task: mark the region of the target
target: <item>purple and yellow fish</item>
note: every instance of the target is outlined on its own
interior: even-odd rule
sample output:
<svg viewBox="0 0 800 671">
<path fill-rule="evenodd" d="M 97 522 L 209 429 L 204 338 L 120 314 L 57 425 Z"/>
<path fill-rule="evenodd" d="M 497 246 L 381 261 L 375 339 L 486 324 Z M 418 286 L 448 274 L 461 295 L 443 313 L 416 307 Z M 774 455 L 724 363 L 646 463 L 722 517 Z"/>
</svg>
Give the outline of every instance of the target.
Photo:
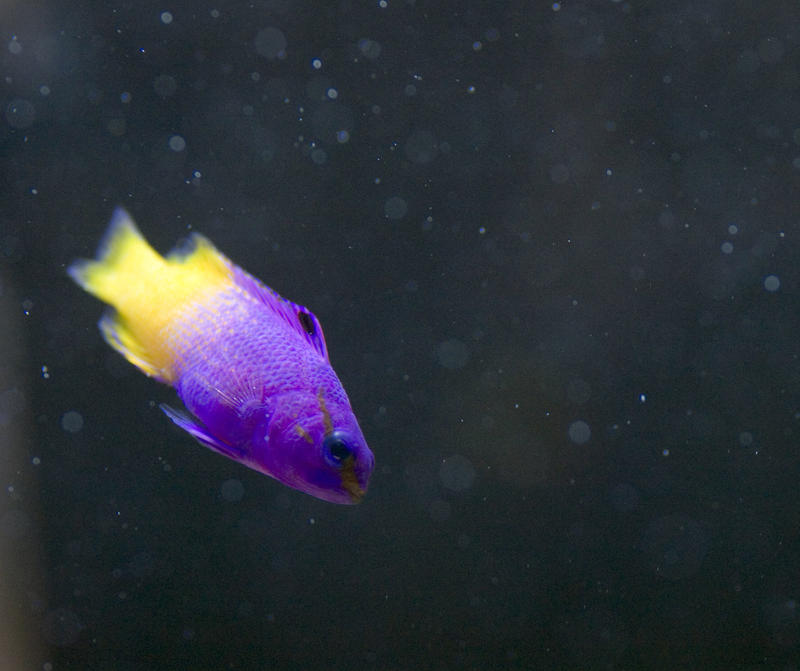
<svg viewBox="0 0 800 671">
<path fill-rule="evenodd" d="M 191 416 L 162 404 L 162 408 L 171 420 L 205 446 L 300 491 L 333 503 L 354 504 L 365 495 L 374 461 L 345 392 L 330 363 L 321 325 L 309 310 L 283 298 L 225 257 L 204 236 L 194 233 L 187 244 L 162 258 L 146 241 L 127 212 L 119 207 L 114 213 L 96 260 L 76 260 L 67 271 L 82 288 L 112 306 L 98 323 L 105 340 L 144 373 L 174 387 Z"/>
</svg>

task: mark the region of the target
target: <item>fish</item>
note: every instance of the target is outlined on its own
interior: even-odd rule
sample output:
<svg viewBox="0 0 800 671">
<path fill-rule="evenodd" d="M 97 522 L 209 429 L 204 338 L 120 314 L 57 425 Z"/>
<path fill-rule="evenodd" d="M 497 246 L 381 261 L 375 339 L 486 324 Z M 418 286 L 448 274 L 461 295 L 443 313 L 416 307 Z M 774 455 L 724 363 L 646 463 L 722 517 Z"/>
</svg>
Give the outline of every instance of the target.
<svg viewBox="0 0 800 671">
<path fill-rule="evenodd" d="M 330 362 L 321 323 L 309 309 L 288 300 L 233 263 L 205 237 L 196 232 L 163 257 L 146 240 L 127 211 L 117 207 L 94 260 L 78 259 L 68 266 L 67 273 L 79 286 L 108 305 L 98 325 L 105 341 L 147 376 L 173 387 L 185 409 L 160 405 L 170 420 L 205 447 L 309 495 L 337 504 L 358 504 L 365 495 L 375 460 L 356 418 L 347 395 Z"/>
</svg>

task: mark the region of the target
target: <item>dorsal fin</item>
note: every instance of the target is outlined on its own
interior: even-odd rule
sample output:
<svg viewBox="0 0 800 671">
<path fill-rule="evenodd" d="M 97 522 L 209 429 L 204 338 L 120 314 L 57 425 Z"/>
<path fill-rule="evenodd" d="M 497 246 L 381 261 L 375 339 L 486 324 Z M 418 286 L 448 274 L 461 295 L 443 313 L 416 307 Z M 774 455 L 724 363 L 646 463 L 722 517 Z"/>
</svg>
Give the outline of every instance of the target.
<svg viewBox="0 0 800 671">
<path fill-rule="evenodd" d="M 321 325 L 315 315 L 305 307 L 286 299 L 251 275 L 237 266 L 233 265 L 233 280 L 236 285 L 255 298 L 279 316 L 293 329 L 299 333 L 327 362 L 328 353 Z"/>
</svg>

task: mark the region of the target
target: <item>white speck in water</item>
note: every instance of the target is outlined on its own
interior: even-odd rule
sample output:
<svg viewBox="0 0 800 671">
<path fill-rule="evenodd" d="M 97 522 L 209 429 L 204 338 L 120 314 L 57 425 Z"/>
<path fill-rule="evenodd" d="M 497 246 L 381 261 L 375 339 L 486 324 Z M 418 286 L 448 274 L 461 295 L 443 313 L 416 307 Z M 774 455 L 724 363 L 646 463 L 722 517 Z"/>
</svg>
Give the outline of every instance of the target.
<svg viewBox="0 0 800 671">
<path fill-rule="evenodd" d="M 334 100 L 338 98 L 338 90 L 332 87 L 326 91 L 326 95 L 329 99 Z"/>
<path fill-rule="evenodd" d="M 738 232 L 738 226 L 735 224 L 730 224 L 728 227 L 728 233 L 731 235 L 736 235 Z"/>
<path fill-rule="evenodd" d="M 322 65 L 322 61 L 318 58 L 314 58 L 313 60 L 312 58 L 312 67 L 316 70 L 317 70 L 321 69 Z"/>
<path fill-rule="evenodd" d="M 22 52 L 22 45 L 18 40 L 15 34 L 11 39 L 8 44 L 8 51 L 16 56 Z"/>
<path fill-rule="evenodd" d="M 73 433 L 77 433 L 82 429 L 84 421 L 80 413 L 73 411 L 68 411 L 62 416 L 61 423 L 63 429 L 68 432 Z"/>
<path fill-rule="evenodd" d="M 396 220 L 402 219 L 407 214 L 408 208 L 407 202 L 402 198 L 398 196 L 392 196 L 385 202 L 384 209 L 384 213 L 389 219 Z"/>
<path fill-rule="evenodd" d="M 33 104 L 25 99 L 17 98 L 11 100 L 6 108 L 6 120 L 11 127 L 18 129 L 22 129 L 30 127 L 34 122 L 36 114 L 35 108 Z"/>
<path fill-rule="evenodd" d="M 40 465 L 41 464 L 41 460 L 40 457 L 36 456 L 35 455 L 32 459 L 32 464 L 36 466 Z"/>
<path fill-rule="evenodd" d="M 722 243 L 721 248 L 722 253 L 726 254 L 730 254 L 732 253 L 734 248 L 732 243 L 730 241 L 726 241 Z"/>
<path fill-rule="evenodd" d="M 173 151 L 178 152 L 185 150 L 186 144 L 184 138 L 177 134 L 169 137 L 169 146 Z"/>
<path fill-rule="evenodd" d="M 171 12 L 167 11 L 163 11 L 160 16 L 162 23 L 166 24 L 170 24 L 173 20 L 173 16 Z"/>
<path fill-rule="evenodd" d="M 667 457 L 670 455 L 670 450 L 667 448 L 666 448 L 662 450 L 662 456 Z"/>
<path fill-rule="evenodd" d="M 473 484 L 475 479 L 476 473 L 475 469 L 470 460 L 461 455 L 456 454 L 443 459 L 439 471 L 439 476 L 443 486 L 452 491 L 463 491 L 470 488 Z"/>
<path fill-rule="evenodd" d="M 210 12 L 211 18 L 217 18 L 221 15 L 220 14 L 219 10 L 215 9 L 210 10 Z"/>
<path fill-rule="evenodd" d="M 350 133 L 346 130 L 341 130 L 336 133 L 336 138 L 338 143 L 343 144 L 348 142 L 350 138 Z"/>
<path fill-rule="evenodd" d="M 640 403 L 645 403 L 646 401 L 646 394 L 644 393 L 640 393 L 638 398 Z"/>
<path fill-rule="evenodd" d="M 41 368 L 42 378 L 46 379 L 50 379 L 50 375 L 49 370 L 47 365 L 42 365 Z"/>
<path fill-rule="evenodd" d="M 783 58 L 784 52 L 784 46 L 782 41 L 778 38 L 770 36 L 761 40 L 757 48 L 757 52 L 761 62 L 772 64 L 780 62 Z"/>
<path fill-rule="evenodd" d="M 40 95 L 44 96 L 48 96 L 51 92 L 51 91 L 50 87 L 46 85 L 42 85 L 39 89 Z"/>
<path fill-rule="evenodd" d="M 764 280 L 764 287 L 767 291 L 772 292 L 776 292 L 780 287 L 780 281 L 777 275 L 768 275 Z"/>
<path fill-rule="evenodd" d="M 576 444 L 584 444 L 589 441 L 591 434 L 589 424 L 582 420 L 576 420 L 569 425 L 568 432 L 570 440 Z"/>
</svg>

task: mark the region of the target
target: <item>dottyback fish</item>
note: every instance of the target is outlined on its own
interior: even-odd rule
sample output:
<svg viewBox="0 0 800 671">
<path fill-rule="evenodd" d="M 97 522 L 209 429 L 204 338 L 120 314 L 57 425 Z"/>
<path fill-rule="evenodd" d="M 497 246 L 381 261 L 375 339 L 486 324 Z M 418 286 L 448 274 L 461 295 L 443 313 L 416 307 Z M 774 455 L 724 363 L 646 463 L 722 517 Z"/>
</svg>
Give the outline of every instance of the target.
<svg viewBox="0 0 800 671">
<path fill-rule="evenodd" d="M 330 363 L 320 322 L 308 309 L 287 300 L 230 261 L 204 236 L 194 233 L 187 242 L 163 258 L 148 244 L 125 209 L 116 209 L 95 260 L 77 260 L 67 271 L 81 287 L 111 306 L 98 323 L 105 340 L 144 373 L 174 387 L 189 414 L 164 405 L 160 406 L 172 421 L 205 446 L 300 491 L 330 502 L 346 504 L 358 503 L 365 494 L 374 461 L 345 392 Z"/>
</svg>

